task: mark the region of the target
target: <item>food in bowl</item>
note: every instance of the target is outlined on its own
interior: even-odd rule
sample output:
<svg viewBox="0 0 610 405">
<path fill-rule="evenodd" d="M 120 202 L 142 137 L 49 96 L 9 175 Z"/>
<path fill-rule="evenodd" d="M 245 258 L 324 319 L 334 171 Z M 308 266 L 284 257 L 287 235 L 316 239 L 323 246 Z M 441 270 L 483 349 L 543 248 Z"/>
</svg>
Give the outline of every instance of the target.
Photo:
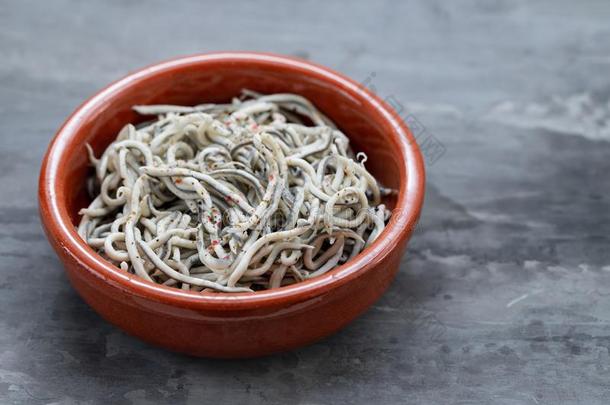
<svg viewBox="0 0 610 405">
<path fill-rule="evenodd" d="M 380 199 L 392 191 L 381 186 L 365 168 L 366 154 L 353 154 L 348 138 L 306 98 L 288 93 L 266 95 L 245 90 L 228 104 L 205 104 L 193 106 L 157 105 L 133 106 L 136 113 L 157 118 L 137 125 L 127 124 L 98 159 L 89 147 L 89 158 L 96 170 L 90 178 L 91 205 L 79 211 L 82 216 L 78 229 L 79 236 L 105 258 L 123 270 L 159 284 L 193 291 L 245 292 L 276 288 L 320 276 L 355 257 L 379 236 L 391 214 Z"/>
</svg>

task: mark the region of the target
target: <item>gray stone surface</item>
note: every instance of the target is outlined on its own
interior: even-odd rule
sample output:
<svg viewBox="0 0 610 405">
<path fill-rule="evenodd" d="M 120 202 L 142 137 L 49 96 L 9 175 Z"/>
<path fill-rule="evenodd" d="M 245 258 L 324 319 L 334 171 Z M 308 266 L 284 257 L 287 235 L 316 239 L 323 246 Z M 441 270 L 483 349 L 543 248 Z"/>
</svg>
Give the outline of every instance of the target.
<svg viewBox="0 0 610 405">
<path fill-rule="evenodd" d="M 601 1 L 548 1 L 382 2 L 218 2 L 46 1 L 0 1 L 0 366 L 0 404 L 45 403 L 200 403 L 205 402 L 323 404 L 337 403 L 508 404 L 610 403 L 610 348 L 610 214 L 608 209 L 610 180 L 610 3 Z M 133 339 L 103 321 L 75 294 L 41 231 L 36 208 L 36 184 L 41 157 L 56 128 L 81 101 L 108 82 L 146 64 L 177 55 L 229 49 L 264 50 L 296 55 L 330 66 L 360 80 L 375 72 L 373 84 L 382 97 L 394 96 L 445 147 L 446 153 L 428 167 L 428 188 L 423 220 L 394 284 L 377 304 L 342 332 L 322 342 L 287 354 L 246 361 L 222 361 L 190 358 L 162 351 Z"/>
</svg>

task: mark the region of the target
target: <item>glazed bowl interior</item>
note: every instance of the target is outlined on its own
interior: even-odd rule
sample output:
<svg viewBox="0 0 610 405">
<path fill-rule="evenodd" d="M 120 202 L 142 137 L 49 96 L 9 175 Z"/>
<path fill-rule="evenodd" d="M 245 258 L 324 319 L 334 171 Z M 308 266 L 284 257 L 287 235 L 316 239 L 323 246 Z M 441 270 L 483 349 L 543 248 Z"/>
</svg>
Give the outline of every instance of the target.
<svg viewBox="0 0 610 405">
<path fill-rule="evenodd" d="M 78 211 L 90 202 L 86 189 L 86 177 L 91 174 L 85 144 L 90 144 L 98 157 L 111 142 L 124 125 L 150 120 L 133 112 L 132 106 L 139 104 L 166 104 L 189 105 L 228 102 L 244 88 L 267 94 L 287 92 L 299 94 L 310 100 L 349 137 L 353 151 L 367 153 L 366 167 L 383 185 L 399 190 L 399 195 L 384 202 L 395 211 L 390 223 L 374 245 L 391 245 L 397 243 L 386 238 L 396 238 L 403 230 L 395 228 L 393 234 L 387 228 L 413 226 L 419 214 L 423 191 L 423 170 L 420 157 L 405 126 L 397 122 L 381 101 L 351 81 L 340 82 L 322 78 L 334 74 L 322 68 L 316 73 L 316 65 L 282 58 L 275 61 L 269 57 L 257 59 L 255 54 L 247 56 L 237 54 L 232 57 L 203 57 L 193 62 L 175 63 L 165 69 L 162 64 L 144 69 L 113 84 L 83 104 L 58 133 L 62 143 L 58 167 L 54 180 L 56 203 L 60 210 L 65 210 L 73 228 L 80 220 Z M 83 249 L 93 252 L 83 241 L 77 241 Z M 154 288 L 169 290 L 171 288 L 155 285 Z M 321 277 L 331 277 L 336 269 Z M 267 294 L 267 291 L 244 294 Z M 294 286 L 281 287 L 288 290 Z"/>
</svg>

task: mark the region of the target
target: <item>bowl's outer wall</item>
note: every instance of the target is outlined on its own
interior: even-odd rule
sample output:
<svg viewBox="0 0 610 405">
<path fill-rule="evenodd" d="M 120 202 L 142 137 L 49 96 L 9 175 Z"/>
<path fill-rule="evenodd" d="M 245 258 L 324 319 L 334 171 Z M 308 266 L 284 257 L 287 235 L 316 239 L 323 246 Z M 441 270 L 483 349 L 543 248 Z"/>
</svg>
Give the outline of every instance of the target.
<svg viewBox="0 0 610 405">
<path fill-rule="evenodd" d="M 134 295 L 131 291 L 123 290 L 118 286 L 109 289 L 107 281 L 83 269 L 82 265 L 67 251 L 54 246 L 65 267 L 69 280 L 85 301 L 106 320 L 132 335 L 150 343 L 175 351 L 197 356 L 225 358 L 241 358 L 265 355 L 292 349 L 314 342 L 339 330 L 369 307 L 388 287 L 397 271 L 400 258 L 399 254 L 386 257 L 375 272 L 368 272 L 330 292 L 301 302 L 271 307 L 233 312 L 215 312 L 175 307 Z"/>
<path fill-rule="evenodd" d="M 368 269 L 353 272 L 349 280 L 318 294 L 303 295 L 300 299 L 279 299 L 260 306 L 254 304 L 248 307 L 176 306 L 159 298 L 138 292 L 95 269 L 67 247 L 66 239 L 52 218 L 53 213 L 48 204 L 50 193 L 74 224 L 78 221 L 78 210 L 87 203 L 84 184 L 88 171 L 85 143 L 90 143 L 98 156 L 126 123 L 145 120 L 131 110 L 132 105 L 161 103 L 189 105 L 210 102 L 225 102 L 245 88 L 267 93 L 290 92 L 300 94 L 311 100 L 349 136 L 355 150 L 367 152 L 367 168 L 387 186 L 404 189 L 407 175 L 404 165 L 404 147 L 396 135 L 396 128 L 391 125 L 364 100 L 339 87 L 317 72 L 318 67 L 286 66 L 277 57 L 250 61 L 220 57 L 194 59 L 189 63 L 180 63 L 154 73 L 132 75 L 130 80 L 125 79 L 99 99 L 90 101 L 96 104 L 85 113 L 75 113 L 58 133 L 58 137 L 70 131 L 69 138 L 65 143 L 57 178 L 53 187 L 45 183 L 48 155 L 43 163 L 39 193 L 41 218 L 49 240 L 64 264 L 71 283 L 85 300 L 107 320 L 143 340 L 174 350 L 195 355 L 214 357 L 244 357 L 262 355 L 290 349 L 315 341 L 336 331 L 360 314 L 377 299 L 388 286 L 394 276 L 412 230 L 401 231 L 399 236 L 388 242 L 391 246 L 365 262 Z M 421 169 L 418 192 L 414 216 L 404 224 L 412 229 L 419 214 L 423 192 L 423 165 L 419 162 Z M 422 160 L 415 147 L 415 158 Z"/>
</svg>

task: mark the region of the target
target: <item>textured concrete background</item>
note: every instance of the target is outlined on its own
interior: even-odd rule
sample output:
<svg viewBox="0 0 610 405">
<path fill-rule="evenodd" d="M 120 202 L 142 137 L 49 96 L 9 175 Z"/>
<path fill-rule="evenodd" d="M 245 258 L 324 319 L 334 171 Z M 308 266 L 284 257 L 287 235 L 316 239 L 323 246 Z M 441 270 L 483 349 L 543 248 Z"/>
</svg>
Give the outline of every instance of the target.
<svg viewBox="0 0 610 405">
<path fill-rule="evenodd" d="M 206 402 L 320 404 L 340 403 L 509 404 L 610 403 L 610 345 L 610 176 L 610 2 L 543 1 L 533 5 L 529 1 L 401 2 L 355 2 L 331 4 L 327 1 L 276 2 L 166 2 L 109 1 L 102 3 L 67 1 L 40 2 L 0 0 L 0 371 L 0 403 L 202 403 Z M 374 73 L 372 84 L 380 95 L 399 101 L 445 147 L 446 153 L 428 167 L 429 180 L 424 216 L 394 285 L 372 309 L 340 333 L 320 343 L 291 353 L 247 361 L 218 361 L 183 357 L 145 345 L 104 322 L 73 291 L 41 231 L 36 208 L 36 182 L 41 158 L 54 131 L 80 102 L 110 81 L 134 69 L 167 57 L 204 51 L 235 49 L 263 50 L 295 55 L 317 61 L 361 81 Z"/>
</svg>

